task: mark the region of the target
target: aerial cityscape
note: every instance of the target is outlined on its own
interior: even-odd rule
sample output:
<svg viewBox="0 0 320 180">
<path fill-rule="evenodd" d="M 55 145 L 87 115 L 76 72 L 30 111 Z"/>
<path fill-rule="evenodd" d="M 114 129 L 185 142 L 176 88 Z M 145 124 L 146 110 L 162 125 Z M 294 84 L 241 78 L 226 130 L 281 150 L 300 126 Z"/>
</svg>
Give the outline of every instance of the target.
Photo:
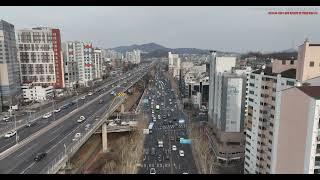
<svg viewBox="0 0 320 180">
<path fill-rule="evenodd" d="M 320 174 L 320 24 L 320 7 L 113 7 L 11 7 L 0 7 L 0 174 Z"/>
</svg>

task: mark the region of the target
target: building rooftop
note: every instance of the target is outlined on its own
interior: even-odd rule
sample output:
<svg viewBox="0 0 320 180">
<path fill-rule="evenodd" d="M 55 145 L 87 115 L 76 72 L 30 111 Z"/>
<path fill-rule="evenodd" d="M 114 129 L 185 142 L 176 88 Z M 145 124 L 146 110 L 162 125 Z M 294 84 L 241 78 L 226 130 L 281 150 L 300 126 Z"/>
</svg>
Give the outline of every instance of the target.
<svg viewBox="0 0 320 180">
<path fill-rule="evenodd" d="M 320 100 L 320 86 L 303 86 L 299 87 L 296 87 L 300 90 L 309 96 Z"/>
<path fill-rule="evenodd" d="M 277 74 L 281 74 L 281 76 L 287 78 L 291 78 L 295 79 L 296 77 L 296 69 L 294 69 L 292 68 L 287 70 L 280 73 L 273 73 L 272 71 L 272 67 L 267 67 L 269 66 L 265 67 L 265 69 L 260 69 L 252 72 L 255 74 L 261 74 L 259 73 L 264 72 L 265 75 L 272 76 L 276 76 Z"/>
</svg>

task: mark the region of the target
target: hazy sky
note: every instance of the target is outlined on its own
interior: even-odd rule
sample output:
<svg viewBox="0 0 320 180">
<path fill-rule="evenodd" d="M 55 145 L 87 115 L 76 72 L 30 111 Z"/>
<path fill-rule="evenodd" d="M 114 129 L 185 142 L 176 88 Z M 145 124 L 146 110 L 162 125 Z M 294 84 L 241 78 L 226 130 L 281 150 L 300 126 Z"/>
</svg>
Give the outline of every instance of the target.
<svg viewBox="0 0 320 180">
<path fill-rule="evenodd" d="M 15 25 L 15 29 L 28 28 L 39 26 L 44 26 L 57 27 L 61 29 L 62 37 L 62 41 L 73 40 L 92 41 L 95 45 L 108 48 L 124 45 L 138 44 L 154 42 L 170 48 L 185 47 L 189 47 L 241 52 L 261 50 L 262 51 L 284 50 L 292 47 L 292 44 L 300 45 L 307 36 L 311 42 L 320 43 L 320 7 L 310 7 L 307 11 L 318 11 L 319 15 L 268 15 L 268 11 L 278 11 L 288 7 L 264 7 L 270 10 L 254 7 L 175 7 L 119 7 L 115 6 L 111 7 L 78 7 L 0 7 L 0 18 Z M 289 7 L 297 9 L 299 7 Z"/>
</svg>

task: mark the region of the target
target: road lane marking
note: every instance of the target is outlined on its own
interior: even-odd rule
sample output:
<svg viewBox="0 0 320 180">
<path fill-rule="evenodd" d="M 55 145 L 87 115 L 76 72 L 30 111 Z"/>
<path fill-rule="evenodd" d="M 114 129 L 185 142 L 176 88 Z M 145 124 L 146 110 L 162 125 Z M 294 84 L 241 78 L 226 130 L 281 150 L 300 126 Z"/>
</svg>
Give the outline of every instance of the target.
<svg viewBox="0 0 320 180">
<path fill-rule="evenodd" d="M 53 134 L 57 131 L 64 127 L 65 126 L 62 126 L 58 128 L 49 134 Z"/>
<path fill-rule="evenodd" d="M 39 144 L 37 143 L 34 144 L 21 153 L 17 156 L 18 158 L 22 155 L 27 152 L 35 146 Z"/>
<path fill-rule="evenodd" d="M 32 167 L 36 162 L 34 162 L 32 163 L 19 174 L 25 174 L 25 171 Z"/>
</svg>

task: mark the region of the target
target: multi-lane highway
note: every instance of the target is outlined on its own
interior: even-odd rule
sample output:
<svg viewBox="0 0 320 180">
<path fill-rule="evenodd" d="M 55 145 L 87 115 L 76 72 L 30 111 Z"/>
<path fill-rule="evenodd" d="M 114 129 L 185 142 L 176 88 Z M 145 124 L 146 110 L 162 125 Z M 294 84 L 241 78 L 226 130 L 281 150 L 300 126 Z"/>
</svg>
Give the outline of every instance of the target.
<svg viewBox="0 0 320 180">
<path fill-rule="evenodd" d="M 150 123 L 154 123 L 151 133 L 147 134 L 145 139 L 144 148 L 143 160 L 138 173 L 141 174 L 181 174 L 185 173 L 196 174 L 197 170 L 195 164 L 192 154 L 191 145 L 189 144 L 180 144 L 180 138 L 188 139 L 186 128 L 188 119 L 178 107 L 177 100 L 172 90 L 169 82 L 164 76 L 159 68 L 156 75 L 156 80 L 155 87 L 151 88 L 147 93 L 148 103 L 144 110 L 149 114 Z M 163 141 L 163 147 L 159 147 L 159 141 Z M 159 110 L 157 110 L 157 105 L 159 105 Z M 180 152 L 183 151 L 183 157 Z M 181 120 L 185 121 L 183 124 Z"/>
<path fill-rule="evenodd" d="M 18 149 L 14 150 L 5 157 L 0 160 L 0 173 L 44 173 L 45 168 L 62 152 L 68 149 L 68 145 L 77 140 L 78 139 L 74 137 L 76 133 L 84 134 L 88 129 L 87 127 L 95 121 L 97 116 L 101 116 L 108 108 L 114 96 L 110 94 L 111 91 L 120 92 L 124 90 L 127 87 L 131 86 L 135 80 L 141 77 L 149 67 L 140 68 L 133 74 L 127 76 L 113 87 L 107 87 L 100 91 L 96 91 L 93 95 L 89 96 L 89 95 L 83 100 L 79 100 L 78 109 L 76 103 L 68 108 L 64 109 L 47 119 L 42 119 L 37 121 L 30 127 L 24 127 L 18 130 L 19 140 L 34 138 Z M 15 144 L 15 136 L 7 139 L 0 138 L 0 148 L 3 150 L 7 149 Z M 38 152 L 44 152 L 48 155 L 39 162 L 34 161 L 34 158 Z M 87 119 L 81 123 L 76 122 L 80 116 L 83 116 Z M 36 136 L 36 134 L 43 131 L 43 134 Z M 103 104 L 98 102 L 103 99 Z M 58 125 L 53 126 L 56 122 Z"/>
<path fill-rule="evenodd" d="M 77 99 L 79 99 L 85 95 L 83 94 L 79 94 L 81 95 L 71 97 L 61 102 L 55 104 L 51 103 L 44 108 L 40 108 L 40 110 L 29 114 L 25 113 L 22 116 L 16 117 L 17 126 L 18 128 L 16 129 L 20 129 L 20 127 L 25 127 L 25 126 L 30 120 L 35 121 L 42 119 L 42 115 L 43 115 L 48 112 L 52 111 L 53 107 L 57 108 L 70 103 L 74 102 L 73 105 L 77 105 L 75 103 Z M 120 82 L 124 80 L 124 78 L 128 77 L 138 71 L 139 69 L 145 67 L 143 66 L 130 71 L 118 77 L 111 79 L 107 81 L 101 86 L 95 90 L 101 92 L 101 90 L 107 91 L 109 89 L 104 89 L 107 88 L 111 89 L 111 85 L 116 85 Z M 10 117 L 9 122 L 1 121 L 0 122 L 0 136 L 4 135 L 6 133 L 11 130 L 15 129 L 15 122 L 13 117 Z M 0 144 L 0 152 L 1 152 L 7 147 L 2 147 Z M 96 94 L 97 97 L 97 93 L 91 97 L 87 97 L 93 99 Z M 80 106 L 84 104 L 80 102 L 82 101 L 78 101 Z M 74 107 L 76 106 L 71 106 Z"/>
</svg>

